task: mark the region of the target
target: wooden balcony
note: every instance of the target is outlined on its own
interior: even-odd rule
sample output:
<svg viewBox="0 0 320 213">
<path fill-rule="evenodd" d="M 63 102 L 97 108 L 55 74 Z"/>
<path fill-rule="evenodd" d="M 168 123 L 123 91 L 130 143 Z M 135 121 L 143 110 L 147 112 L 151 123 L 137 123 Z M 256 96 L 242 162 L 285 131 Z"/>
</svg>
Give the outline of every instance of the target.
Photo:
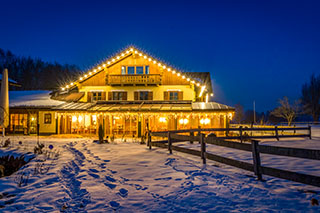
<svg viewBox="0 0 320 213">
<path fill-rule="evenodd" d="M 157 85 L 161 84 L 161 75 L 159 74 L 134 74 L 130 75 L 108 75 L 106 84 L 109 85 Z"/>
</svg>

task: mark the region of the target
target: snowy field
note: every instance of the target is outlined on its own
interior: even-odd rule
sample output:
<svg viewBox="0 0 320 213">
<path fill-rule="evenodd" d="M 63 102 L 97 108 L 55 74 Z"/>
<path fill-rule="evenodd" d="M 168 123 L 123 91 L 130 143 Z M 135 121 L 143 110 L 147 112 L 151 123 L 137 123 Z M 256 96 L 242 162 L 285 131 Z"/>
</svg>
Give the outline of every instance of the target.
<svg viewBox="0 0 320 213">
<path fill-rule="evenodd" d="M 320 212 L 320 206 L 311 206 L 310 201 L 313 197 L 320 200 L 320 188 L 305 185 L 272 177 L 264 176 L 265 182 L 257 181 L 252 173 L 208 160 L 206 165 L 202 165 L 200 158 L 176 152 L 170 155 L 166 149 L 156 148 L 150 150 L 144 145 L 131 142 L 118 142 L 102 145 L 94 143 L 88 138 L 60 138 L 40 137 L 40 141 L 46 145 L 46 150 L 49 145 L 53 145 L 53 153 L 59 154 L 58 158 L 52 157 L 44 161 L 44 157 L 40 155 L 12 176 L 0 178 L 0 212 L 7 212 L 121 212 L 198 212 L 202 211 L 223 212 L 240 212 L 244 211 L 255 212 L 291 212 L 295 211 L 304 212 Z M 316 175 L 320 175 L 319 162 L 304 162 L 303 158 L 296 161 L 286 158 L 279 159 L 274 156 L 262 156 L 262 164 L 270 166 L 282 167 Z M 320 134 L 310 141 L 301 139 L 290 141 L 280 140 L 280 142 L 263 141 L 262 144 L 279 145 L 297 147 L 320 149 Z M 33 149 L 37 139 L 36 137 L 16 137 L 12 139 L 14 147 L 20 147 L 20 149 L 8 148 L 1 148 L 2 152 L 26 152 Z M 208 151 L 215 152 L 238 159 L 242 159 L 251 162 L 251 154 L 247 155 L 237 151 L 223 150 L 219 147 L 208 147 Z M 21 182 L 21 176 L 25 183 L 20 188 L 17 183 Z M 22 141 L 22 145 L 19 145 L 18 141 Z"/>
</svg>

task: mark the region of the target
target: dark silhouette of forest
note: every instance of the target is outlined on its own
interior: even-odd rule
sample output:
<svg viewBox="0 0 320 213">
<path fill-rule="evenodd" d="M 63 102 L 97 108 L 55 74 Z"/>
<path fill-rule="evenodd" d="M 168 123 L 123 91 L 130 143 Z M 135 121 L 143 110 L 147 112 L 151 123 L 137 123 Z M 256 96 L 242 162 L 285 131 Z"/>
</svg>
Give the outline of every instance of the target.
<svg viewBox="0 0 320 213">
<path fill-rule="evenodd" d="M 78 77 L 81 72 L 81 70 L 75 65 L 64 64 L 62 65 L 56 62 L 52 63 L 46 62 L 40 59 L 35 59 L 30 57 L 18 56 L 14 55 L 11 51 L 6 51 L 0 48 L 0 74 L 4 68 L 7 68 L 9 72 L 9 78 L 10 78 L 18 82 L 22 87 L 13 87 L 9 89 L 22 90 L 55 90 Z"/>
</svg>

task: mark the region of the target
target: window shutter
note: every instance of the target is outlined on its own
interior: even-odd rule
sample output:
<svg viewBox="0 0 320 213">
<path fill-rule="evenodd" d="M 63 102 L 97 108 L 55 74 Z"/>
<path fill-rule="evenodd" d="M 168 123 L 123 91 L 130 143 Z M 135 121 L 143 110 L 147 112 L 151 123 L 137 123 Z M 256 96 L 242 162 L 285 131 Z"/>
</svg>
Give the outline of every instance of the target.
<svg viewBox="0 0 320 213">
<path fill-rule="evenodd" d="M 102 92 L 101 96 L 101 100 L 106 100 L 106 92 Z"/>
<path fill-rule="evenodd" d="M 148 92 L 148 100 L 153 100 L 153 92 L 151 91 L 152 92 Z"/>
<path fill-rule="evenodd" d="M 112 92 L 108 92 L 108 100 L 112 100 Z"/>
<path fill-rule="evenodd" d="M 168 91 L 164 91 L 164 100 L 169 100 L 169 96 Z"/>
<path fill-rule="evenodd" d="M 92 92 L 87 92 L 87 102 L 92 102 Z"/>
<path fill-rule="evenodd" d="M 123 92 L 123 100 L 127 100 L 127 92 Z"/>
<path fill-rule="evenodd" d="M 178 94 L 178 100 L 183 100 L 183 91 L 179 91 Z"/>
<path fill-rule="evenodd" d="M 136 90 L 134 93 L 134 100 L 139 100 L 138 94 L 139 96 L 139 94 Z"/>
</svg>

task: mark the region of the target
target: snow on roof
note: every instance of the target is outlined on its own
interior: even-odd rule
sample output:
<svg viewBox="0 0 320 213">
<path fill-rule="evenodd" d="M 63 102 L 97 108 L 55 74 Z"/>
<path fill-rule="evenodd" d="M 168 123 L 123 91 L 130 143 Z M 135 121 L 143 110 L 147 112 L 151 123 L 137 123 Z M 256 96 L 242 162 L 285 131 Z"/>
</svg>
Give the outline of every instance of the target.
<svg viewBox="0 0 320 213">
<path fill-rule="evenodd" d="M 9 106 L 11 107 L 16 106 L 44 106 L 42 107 L 56 106 L 66 102 L 54 100 L 50 98 L 50 92 L 52 91 L 40 90 L 31 90 L 29 91 L 9 91 Z"/>
<path fill-rule="evenodd" d="M 9 82 L 17 84 L 17 81 L 14 80 L 10 78 L 8 78 L 8 80 Z M 0 74 L 0 82 L 2 79 L 2 74 Z"/>
</svg>

